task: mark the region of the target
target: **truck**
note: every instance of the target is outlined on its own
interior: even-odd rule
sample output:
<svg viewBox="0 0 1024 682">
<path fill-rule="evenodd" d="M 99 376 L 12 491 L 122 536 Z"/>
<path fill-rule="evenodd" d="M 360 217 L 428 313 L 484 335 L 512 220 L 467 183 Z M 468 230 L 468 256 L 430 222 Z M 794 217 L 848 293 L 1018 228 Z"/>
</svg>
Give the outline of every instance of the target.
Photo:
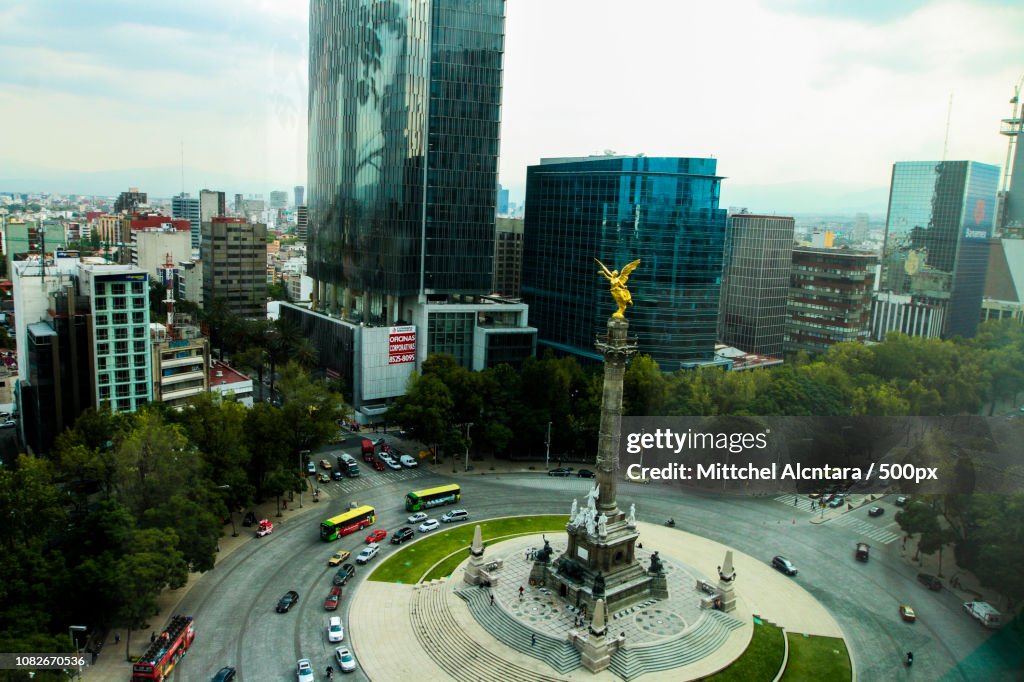
<svg viewBox="0 0 1024 682">
<path fill-rule="evenodd" d="M 360 474 L 359 468 L 357 463 L 349 454 L 343 454 L 336 457 L 339 470 L 349 477 L 358 477 Z"/>
<path fill-rule="evenodd" d="M 171 620 L 166 629 L 151 642 L 150 646 L 135 662 L 132 667 L 132 682 L 142 682 L 161 681 L 169 676 L 177 663 L 193 643 L 195 632 L 193 616 L 176 615 Z"/>
<path fill-rule="evenodd" d="M 372 441 L 368 438 L 363 438 L 361 441 L 361 448 L 362 456 L 364 461 L 370 463 L 374 462 L 375 447 Z"/>
<path fill-rule="evenodd" d="M 962 604 L 966 611 L 974 618 L 987 627 L 992 628 L 998 628 L 1002 624 L 1000 612 L 994 608 L 991 604 L 983 601 L 973 601 Z"/>
</svg>

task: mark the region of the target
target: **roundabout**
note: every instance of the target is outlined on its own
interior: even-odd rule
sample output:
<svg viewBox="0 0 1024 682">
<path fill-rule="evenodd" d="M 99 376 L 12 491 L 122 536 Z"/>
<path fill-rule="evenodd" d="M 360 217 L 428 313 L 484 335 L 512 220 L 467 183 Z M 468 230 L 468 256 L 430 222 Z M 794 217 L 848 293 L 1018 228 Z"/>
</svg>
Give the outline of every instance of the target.
<svg viewBox="0 0 1024 682">
<path fill-rule="evenodd" d="M 433 580 L 415 585 L 376 582 L 371 575 L 351 602 L 350 627 L 364 633 L 389 633 L 405 642 L 402 657 L 394 657 L 394 637 L 361 639 L 356 652 L 369 679 L 388 679 L 428 673 L 427 679 L 630 680 L 643 675 L 644 680 L 696 680 L 728 667 L 745 652 L 753 634 L 755 620 L 773 622 L 791 632 L 842 638 L 842 630 L 824 607 L 792 580 L 754 558 L 734 551 L 734 564 L 737 574 L 737 609 L 729 614 L 700 606 L 705 595 L 697 583 L 711 583 L 728 548 L 716 542 L 677 530 L 640 522 L 644 561 L 656 550 L 664 561 L 670 587 L 670 597 L 608 613 L 608 631 L 625 642 L 605 671 L 593 674 L 581 666 L 579 653 L 569 642 L 574 635 L 590 636 L 577 610 L 561 601 L 547 585 L 529 584 L 533 561 L 527 558 L 530 550 L 543 545 L 544 535 L 513 538 L 487 546 L 484 561 L 501 563 L 492 587 L 474 587 L 463 582 L 469 555 L 448 580 Z M 557 554 L 558 541 L 551 542 Z"/>
</svg>

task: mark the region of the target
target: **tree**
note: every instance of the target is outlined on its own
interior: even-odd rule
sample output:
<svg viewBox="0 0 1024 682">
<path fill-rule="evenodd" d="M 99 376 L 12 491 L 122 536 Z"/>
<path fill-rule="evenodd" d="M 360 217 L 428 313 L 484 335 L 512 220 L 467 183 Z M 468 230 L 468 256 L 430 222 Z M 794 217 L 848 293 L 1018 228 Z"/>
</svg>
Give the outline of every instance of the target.
<svg viewBox="0 0 1024 682">
<path fill-rule="evenodd" d="M 436 374 L 413 374 L 410 378 L 406 393 L 395 400 L 388 412 L 388 420 L 393 423 L 402 424 L 412 435 L 414 439 L 431 446 L 436 456 L 438 445 L 447 444 L 451 437 L 452 413 L 454 401 L 448 388 Z"/>
</svg>

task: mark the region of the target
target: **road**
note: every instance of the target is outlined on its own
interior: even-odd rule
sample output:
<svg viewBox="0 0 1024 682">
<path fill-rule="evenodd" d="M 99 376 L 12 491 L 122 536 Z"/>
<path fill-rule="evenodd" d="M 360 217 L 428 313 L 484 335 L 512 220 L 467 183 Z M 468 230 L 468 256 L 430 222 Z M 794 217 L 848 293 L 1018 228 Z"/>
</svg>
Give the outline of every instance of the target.
<svg viewBox="0 0 1024 682">
<path fill-rule="evenodd" d="M 776 553 L 786 555 L 801 571 L 796 579 L 831 611 L 843 629 L 861 680 L 910 679 L 900 662 L 908 649 L 916 654 L 912 677 L 922 680 L 979 680 L 1020 679 L 1009 671 L 1013 659 L 1020 665 L 1020 653 L 1011 651 L 963 612 L 960 601 L 949 591 L 930 592 L 916 581 L 916 569 L 900 558 L 898 531 L 893 532 L 894 506 L 883 500 L 884 516 L 870 519 L 865 508 L 821 525 L 809 524 L 810 515 L 773 498 L 726 497 L 623 483 L 619 487 L 620 507 L 636 502 L 639 520 L 660 523 L 672 516 L 678 528 L 712 539 L 769 562 Z M 348 596 L 364 579 L 368 571 L 359 566 L 337 614 L 329 614 L 321 608 L 335 570 L 325 560 L 340 547 L 358 553 L 366 533 L 359 533 L 327 545 L 318 539 L 317 522 L 346 508 L 351 500 L 377 508 L 377 527 L 391 531 L 406 524 L 402 498 L 407 491 L 451 481 L 441 466 L 433 472 L 424 469 L 398 472 L 365 470 L 359 479 L 320 484 L 333 495 L 321 514 L 307 515 L 301 523 L 283 525 L 272 535 L 236 551 L 200 581 L 183 600 L 180 611 L 195 615 L 198 633 L 195 644 L 178 667 L 176 679 L 204 681 L 225 664 L 238 667 L 240 680 L 293 679 L 296 659 L 311 658 L 319 681 L 336 645 L 327 643 L 325 631 L 328 615 L 341 615 L 346 625 L 345 643 L 359 657 L 359 627 L 348 629 Z M 461 478 L 464 505 L 476 520 L 505 515 L 568 512 L 573 497 L 581 498 L 591 482 L 573 478 L 552 478 L 534 473 Z M 279 597 L 292 588 L 300 593 L 300 602 L 288 614 L 273 611 Z M 871 561 L 862 564 L 853 558 L 854 544 L 862 539 L 872 543 Z M 918 623 L 902 623 L 897 612 L 899 603 L 910 603 L 918 614 Z M 396 550 L 393 545 L 384 544 L 381 558 Z M 359 672 L 345 679 L 366 680 Z M 405 643 L 395 642 L 396 653 Z"/>
</svg>

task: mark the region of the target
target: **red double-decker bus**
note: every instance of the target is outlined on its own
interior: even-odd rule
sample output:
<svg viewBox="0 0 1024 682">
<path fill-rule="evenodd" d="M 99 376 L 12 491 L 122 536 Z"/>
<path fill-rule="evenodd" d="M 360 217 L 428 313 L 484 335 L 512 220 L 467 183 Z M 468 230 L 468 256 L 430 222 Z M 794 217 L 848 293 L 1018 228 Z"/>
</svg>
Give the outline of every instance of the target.
<svg viewBox="0 0 1024 682">
<path fill-rule="evenodd" d="M 146 651 L 133 666 L 131 682 L 140 682 L 163 681 L 170 675 L 178 661 L 190 647 L 195 637 L 193 617 L 176 615 L 171 620 L 166 629 L 158 635 Z"/>
</svg>

